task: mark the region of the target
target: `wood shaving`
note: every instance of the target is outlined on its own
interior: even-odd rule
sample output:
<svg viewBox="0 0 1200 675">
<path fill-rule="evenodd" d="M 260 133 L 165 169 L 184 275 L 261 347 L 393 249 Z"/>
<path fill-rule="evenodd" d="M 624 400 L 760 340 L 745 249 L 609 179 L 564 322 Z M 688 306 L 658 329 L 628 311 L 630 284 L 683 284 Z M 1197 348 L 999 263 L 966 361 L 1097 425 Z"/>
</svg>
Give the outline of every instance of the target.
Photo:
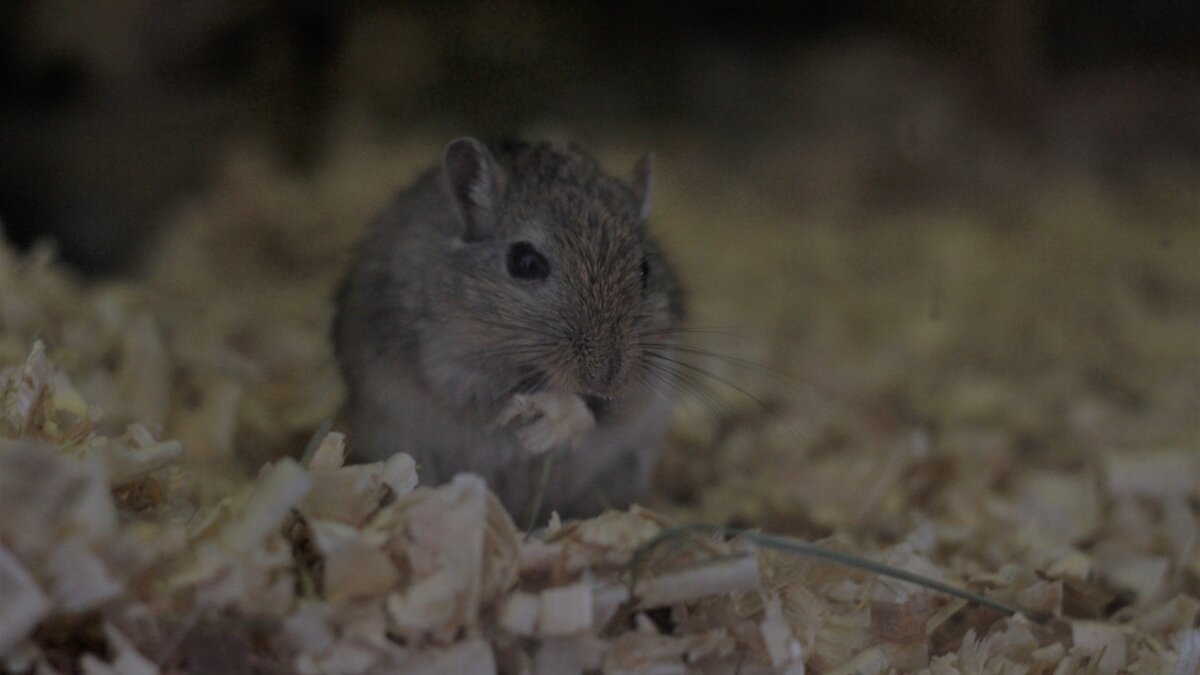
<svg viewBox="0 0 1200 675">
<path fill-rule="evenodd" d="M 12 553 L 0 547 L 0 586 L 4 592 L 4 601 L 0 606 L 0 654 L 7 654 L 29 636 L 32 631 L 51 611 L 51 603 L 30 573 Z"/>
</svg>

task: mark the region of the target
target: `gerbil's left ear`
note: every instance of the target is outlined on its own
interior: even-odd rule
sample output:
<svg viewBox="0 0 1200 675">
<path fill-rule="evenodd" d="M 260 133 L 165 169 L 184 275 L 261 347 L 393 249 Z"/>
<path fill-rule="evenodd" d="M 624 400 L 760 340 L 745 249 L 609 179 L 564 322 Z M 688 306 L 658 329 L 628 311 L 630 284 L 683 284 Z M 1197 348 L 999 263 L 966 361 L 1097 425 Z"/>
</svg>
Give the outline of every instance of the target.
<svg viewBox="0 0 1200 675">
<path fill-rule="evenodd" d="M 637 163 L 632 170 L 631 185 L 634 194 L 639 204 L 639 214 L 642 219 L 647 218 L 652 210 L 654 197 L 654 157 L 652 153 L 647 153 Z"/>
<path fill-rule="evenodd" d="M 443 157 L 443 171 L 447 187 L 463 225 L 462 238 L 467 241 L 475 241 L 487 238 L 494 233 L 498 221 L 497 207 L 500 194 L 503 188 L 503 180 L 490 153 L 485 146 L 474 138 L 460 138 L 453 141 L 446 147 Z"/>
</svg>

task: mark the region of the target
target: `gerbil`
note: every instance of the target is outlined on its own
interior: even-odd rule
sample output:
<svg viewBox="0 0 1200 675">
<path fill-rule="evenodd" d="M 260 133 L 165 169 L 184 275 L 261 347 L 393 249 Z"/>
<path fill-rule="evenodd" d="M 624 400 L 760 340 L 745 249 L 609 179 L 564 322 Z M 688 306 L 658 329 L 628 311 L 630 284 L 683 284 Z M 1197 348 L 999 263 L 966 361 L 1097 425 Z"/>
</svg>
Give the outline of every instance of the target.
<svg viewBox="0 0 1200 675">
<path fill-rule="evenodd" d="M 353 460 L 372 462 L 402 451 L 415 457 L 423 483 L 437 484 L 464 470 L 482 475 L 514 516 L 526 514 L 538 489 L 544 451 L 556 452 L 543 507 L 568 517 L 589 516 L 607 507 L 625 507 L 645 490 L 670 416 L 676 374 L 674 348 L 682 313 L 679 285 L 646 227 L 652 196 L 652 163 L 647 155 L 625 181 L 606 174 L 592 157 L 577 148 L 507 141 L 489 146 L 465 137 L 449 143 L 440 162 L 399 193 L 369 227 L 340 292 L 334 329 L 336 350 L 349 388 L 347 406 Z M 574 406 L 586 422 L 563 434 L 551 412 Z M 548 408 L 529 403 L 548 400 Z"/>
</svg>

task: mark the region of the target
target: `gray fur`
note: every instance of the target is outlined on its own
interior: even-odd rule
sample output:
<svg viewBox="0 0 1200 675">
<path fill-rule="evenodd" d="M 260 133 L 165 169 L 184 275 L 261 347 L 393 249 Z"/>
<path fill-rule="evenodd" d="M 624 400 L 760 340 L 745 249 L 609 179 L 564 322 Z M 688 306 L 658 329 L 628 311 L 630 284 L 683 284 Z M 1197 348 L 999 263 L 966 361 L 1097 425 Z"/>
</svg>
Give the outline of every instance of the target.
<svg viewBox="0 0 1200 675">
<path fill-rule="evenodd" d="M 483 475 L 513 515 L 524 515 L 536 490 L 542 457 L 530 457 L 511 430 L 495 428 L 493 421 L 514 393 L 548 389 L 588 395 L 595 406 L 597 425 L 577 447 L 557 449 L 545 506 L 567 516 L 583 516 L 636 500 L 647 485 L 670 414 L 674 376 L 671 361 L 650 359 L 644 343 L 666 343 L 682 319 L 678 283 L 644 227 L 653 185 L 649 158 L 639 164 L 628 183 L 608 175 L 582 150 L 512 142 L 485 147 L 471 138 L 450 143 L 441 167 L 430 169 L 398 194 L 369 228 L 339 295 L 334 331 L 336 348 L 349 388 L 348 410 L 353 458 L 370 462 L 402 451 L 414 456 L 424 483 L 438 484 L 465 470 Z M 539 282 L 511 278 L 505 263 L 510 244 L 529 241 L 550 261 L 550 277 Z M 643 255 L 650 274 L 642 281 Z"/>
</svg>

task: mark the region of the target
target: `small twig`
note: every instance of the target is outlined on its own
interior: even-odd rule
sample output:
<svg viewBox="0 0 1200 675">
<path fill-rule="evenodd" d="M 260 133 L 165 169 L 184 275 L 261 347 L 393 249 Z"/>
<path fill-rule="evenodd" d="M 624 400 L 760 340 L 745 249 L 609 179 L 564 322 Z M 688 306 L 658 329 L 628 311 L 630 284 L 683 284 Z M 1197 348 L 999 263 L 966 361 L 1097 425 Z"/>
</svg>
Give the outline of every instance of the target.
<svg viewBox="0 0 1200 675">
<path fill-rule="evenodd" d="M 730 537 L 740 537 L 763 547 L 803 556 L 821 559 L 837 564 L 908 582 L 923 587 L 1010 615 L 1023 614 L 1036 621 L 1043 622 L 1049 618 L 1039 613 L 1027 612 L 986 597 L 946 583 L 878 562 L 844 553 L 800 540 L 718 525 L 692 523 L 665 530 L 636 550 L 630 562 L 631 574 L 630 587 L 632 595 L 637 584 L 641 564 L 652 550 L 665 543 L 677 540 L 693 533 L 702 532 Z"/>
<path fill-rule="evenodd" d="M 322 442 L 331 430 L 334 422 L 331 418 L 327 418 L 318 427 L 310 439 L 301 457 L 301 466 L 308 468 L 315 454 L 320 447 Z"/>
<path fill-rule="evenodd" d="M 537 489 L 534 495 L 534 500 L 531 506 L 526 532 L 527 537 L 532 534 L 537 524 L 548 487 L 553 461 L 554 451 L 549 451 L 544 453 L 541 468 L 541 473 Z"/>
</svg>

